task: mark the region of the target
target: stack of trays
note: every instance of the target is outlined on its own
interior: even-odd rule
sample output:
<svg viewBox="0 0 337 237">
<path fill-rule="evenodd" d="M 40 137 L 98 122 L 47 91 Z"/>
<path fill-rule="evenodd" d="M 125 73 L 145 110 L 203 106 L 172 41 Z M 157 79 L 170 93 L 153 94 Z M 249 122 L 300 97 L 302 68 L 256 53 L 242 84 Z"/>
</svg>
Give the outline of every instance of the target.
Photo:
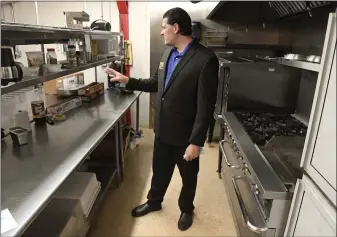
<svg viewBox="0 0 337 237">
<path fill-rule="evenodd" d="M 79 200 L 71 199 L 59 199 L 53 198 L 41 212 L 37 217 L 29 226 L 26 231 L 22 235 L 22 237 L 68 237 L 72 236 L 81 237 L 85 237 L 88 231 L 89 227 L 89 222 L 85 219 Z"/>
<path fill-rule="evenodd" d="M 83 172 L 75 172 L 66 180 L 64 184 L 55 192 L 54 197 L 60 199 L 60 198 L 67 199 L 79 199 L 84 215 L 88 218 L 89 215 L 95 201 L 100 191 L 101 187 L 101 183 L 97 179 L 95 173 Z"/>
</svg>

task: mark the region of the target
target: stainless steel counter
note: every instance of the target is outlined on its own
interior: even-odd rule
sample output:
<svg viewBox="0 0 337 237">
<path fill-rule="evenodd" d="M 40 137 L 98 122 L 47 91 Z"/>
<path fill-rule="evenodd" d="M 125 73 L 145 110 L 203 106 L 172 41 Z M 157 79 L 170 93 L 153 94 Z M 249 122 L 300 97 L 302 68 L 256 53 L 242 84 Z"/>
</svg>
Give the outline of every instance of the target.
<svg viewBox="0 0 337 237">
<path fill-rule="evenodd" d="M 24 146 L 18 147 L 14 146 L 9 136 L 2 142 L 1 155 L 1 203 L 2 209 L 9 209 L 17 223 L 19 227 L 1 235 L 4 236 L 19 236 L 41 210 L 55 191 L 62 183 L 90 153 L 119 120 L 126 110 L 138 99 L 140 92 L 136 92 L 131 95 L 119 95 L 115 92 L 111 91 L 106 91 L 104 96 L 102 96 L 90 104 L 84 104 L 80 107 L 66 114 L 66 121 L 58 122 L 54 125 L 38 126 L 32 123 L 32 131 L 29 136 L 29 144 Z"/>
</svg>

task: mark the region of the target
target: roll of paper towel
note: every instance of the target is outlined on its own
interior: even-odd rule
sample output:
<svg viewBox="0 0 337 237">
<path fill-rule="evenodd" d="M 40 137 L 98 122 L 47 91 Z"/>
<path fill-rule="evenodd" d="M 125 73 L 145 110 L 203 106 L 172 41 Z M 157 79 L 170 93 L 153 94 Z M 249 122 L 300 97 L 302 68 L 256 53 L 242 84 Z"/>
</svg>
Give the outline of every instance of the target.
<svg viewBox="0 0 337 237">
<path fill-rule="evenodd" d="M 17 112 L 14 117 L 14 126 L 19 126 L 28 130 L 29 131 L 31 131 L 30 120 L 29 116 L 27 111 L 23 110 L 21 110 Z"/>
</svg>

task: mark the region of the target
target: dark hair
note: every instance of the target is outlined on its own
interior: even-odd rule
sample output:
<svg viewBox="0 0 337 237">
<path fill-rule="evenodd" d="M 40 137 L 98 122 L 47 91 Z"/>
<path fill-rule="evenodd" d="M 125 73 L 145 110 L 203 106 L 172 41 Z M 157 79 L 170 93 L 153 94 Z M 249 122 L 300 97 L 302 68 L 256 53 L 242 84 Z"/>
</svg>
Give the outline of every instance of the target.
<svg viewBox="0 0 337 237">
<path fill-rule="evenodd" d="M 167 23 L 171 25 L 178 24 L 180 29 L 179 33 L 182 35 L 187 36 L 193 35 L 192 34 L 192 26 L 191 19 L 188 13 L 184 10 L 181 8 L 177 7 L 169 10 L 163 15 L 163 19 L 165 18 L 167 19 Z"/>
</svg>

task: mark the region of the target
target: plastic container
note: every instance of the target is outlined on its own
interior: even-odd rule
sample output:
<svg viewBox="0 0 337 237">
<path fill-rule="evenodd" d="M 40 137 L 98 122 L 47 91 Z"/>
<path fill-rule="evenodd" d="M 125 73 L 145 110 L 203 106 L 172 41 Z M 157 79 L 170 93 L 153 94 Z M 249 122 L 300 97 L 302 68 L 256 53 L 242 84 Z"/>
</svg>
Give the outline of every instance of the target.
<svg viewBox="0 0 337 237">
<path fill-rule="evenodd" d="M 18 145 L 24 145 L 28 143 L 27 141 L 27 137 L 28 131 L 27 129 L 17 126 L 17 127 L 10 128 L 9 131 L 13 142 Z"/>
</svg>

